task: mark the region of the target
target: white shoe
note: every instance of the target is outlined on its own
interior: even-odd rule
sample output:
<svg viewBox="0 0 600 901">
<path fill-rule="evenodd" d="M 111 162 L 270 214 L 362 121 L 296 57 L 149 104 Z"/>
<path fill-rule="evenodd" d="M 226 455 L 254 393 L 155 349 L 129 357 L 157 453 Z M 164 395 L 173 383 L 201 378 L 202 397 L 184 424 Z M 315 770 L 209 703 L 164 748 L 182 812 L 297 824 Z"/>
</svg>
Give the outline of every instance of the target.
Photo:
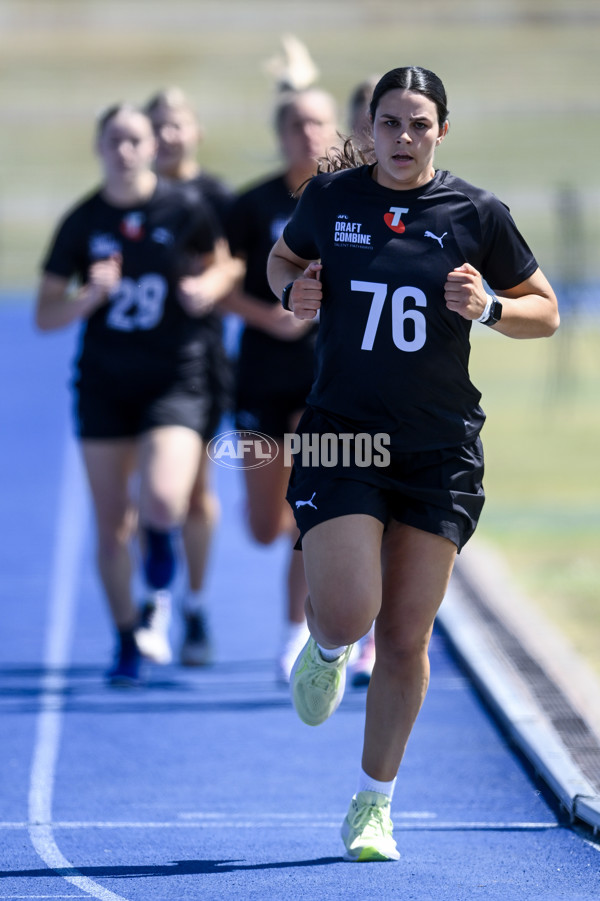
<svg viewBox="0 0 600 901">
<path fill-rule="evenodd" d="M 307 641 L 309 637 L 309 631 L 306 624 L 302 624 L 288 623 L 286 633 L 279 655 L 277 662 L 277 680 L 283 684 L 288 684 L 290 680 L 291 671 L 296 660 Z"/>
<path fill-rule="evenodd" d="M 172 659 L 172 652 L 169 640 L 169 630 L 171 618 L 171 596 L 169 592 L 164 590 L 155 592 L 152 596 L 142 607 L 139 626 L 135 632 L 135 638 L 138 649 L 144 657 L 157 664 L 169 664 Z"/>
</svg>

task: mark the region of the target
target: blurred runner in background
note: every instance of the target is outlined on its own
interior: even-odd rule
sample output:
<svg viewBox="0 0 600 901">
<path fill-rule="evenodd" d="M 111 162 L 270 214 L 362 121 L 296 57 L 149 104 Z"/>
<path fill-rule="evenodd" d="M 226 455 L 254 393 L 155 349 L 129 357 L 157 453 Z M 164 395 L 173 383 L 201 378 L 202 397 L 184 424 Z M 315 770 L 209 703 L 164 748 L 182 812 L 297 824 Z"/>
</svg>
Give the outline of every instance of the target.
<svg viewBox="0 0 600 901">
<path fill-rule="evenodd" d="M 348 122 L 352 144 L 362 155 L 362 163 L 374 162 L 372 127 L 370 112 L 370 105 L 374 88 L 379 80 L 379 76 L 371 76 L 358 84 L 351 93 L 348 103 Z M 354 687 L 363 687 L 369 684 L 375 660 L 375 641 L 373 625 L 366 636 L 358 643 L 358 652 L 350 663 L 350 670 L 351 682 Z"/>
<path fill-rule="evenodd" d="M 76 424 L 96 515 L 98 568 L 118 635 L 116 660 L 107 677 L 113 685 L 140 684 L 140 651 L 157 662 L 168 662 L 171 653 L 165 631 L 149 629 L 152 621 L 169 618 L 171 588 L 175 578 L 177 531 L 184 522 L 204 443 L 212 435 L 214 402 L 209 361 L 215 337 L 210 318 L 217 301 L 232 289 L 235 269 L 208 206 L 158 178 L 153 169 L 157 145 L 150 120 L 142 110 L 128 105 L 116 105 L 102 115 L 97 125 L 96 148 L 103 174 L 101 186 L 77 204 L 61 221 L 45 258 L 37 297 L 36 322 L 41 330 L 53 330 L 80 319 L 82 330 L 73 383 Z M 142 614 L 132 599 L 132 538 L 138 530 L 140 537 L 145 594 Z M 132 476 L 137 475 L 137 496 L 132 495 Z"/>
<path fill-rule="evenodd" d="M 287 576 L 284 630 L 277 663 L 277 678 L 287 683 L 292 665 L 307 636 L 304 608 L 307 590 L 301 551 L 292 551 L 299 535 L 284 495 L 290 475 L 283 451 L 284 434 L 295 431 L 314 377 L 314 348 L 316 324 L 296 320 L 282 309 L 269 288 L 266 273 L 268 255 L 295 209 L 305 183 L 317 170 L 317 160 L 338 143 L 336 103 L 330 95 L 312 84 L 317 72 L 302 44 L 288 37 L 284 58 L 272 61 L 270 70 L 276 77 L 279 90 L 274 117 L 274 125 L 283 163 L 276 174 L 249 188 L 240 195 L 231 212 L 228 230 L 231 252 L 244 261 L 246 269 L 243 285 L 226 303 L 227 307 L 242 317 L 245 322 L 237 367 L 236 424 L 238 429 L 262 432 L 279 442 L 280 452 L 268 466 L 244 469 L 249 527 L 254 539 L 263 544 L 270 544 L 280 535 L 287 534 L 291 543 Z"/>
<path fill-rule="evenodd" d="M 156 93 L 146 104 L 145 109 L 152 122 L 158 145 L 155 167 L 159 176 L 185 186 L 200 203 L 208 203 L 224 229 L 234 194 L 221 179 L 207 172 L 200 166 L 199 151 L 203 138 L 203 130 L 196 111 L 186 95 L 176 86 Z M 207 665 L 213 660 L 214 650 L 209 625 L 204 583 L 213 535 L 220 515 L 219 501 L 211 481 L 210 464 L 204 445 L 182 532 L 187 568 L 187 582 L 182 605 L 185 629 L 180 654 L 181 663 L 188 666 Z M 213 404 L 211 414 L 211 432 L 216 429 L 231 401 L 232 379 L 231 366 L 224 349 L 221 318 L 213 315 L 209 323 L 214 332 L 207 366 Z M 158 630 L 169 627 L 163 616 L 152 625 Z"/>
</svg>

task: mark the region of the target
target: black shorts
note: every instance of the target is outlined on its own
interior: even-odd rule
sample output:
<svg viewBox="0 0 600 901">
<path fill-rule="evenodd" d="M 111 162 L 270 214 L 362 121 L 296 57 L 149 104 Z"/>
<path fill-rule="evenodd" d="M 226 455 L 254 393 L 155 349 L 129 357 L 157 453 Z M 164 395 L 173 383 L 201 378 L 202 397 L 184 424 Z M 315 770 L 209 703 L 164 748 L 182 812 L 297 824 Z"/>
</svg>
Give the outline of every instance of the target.
<svg viewBox="0 0 600 901">
<path fill-rule="evenodd" d="M 152 429 L 165 426 L 182 426 L 196 431 L 207 443 L 216 433 L 224 411 L 222 398 L 200 389 L 194 384 L 179 383 L 171 385 L 158 392 L 133 394 L 121 391 L 114 387 L 103 385 L 80 385 L 75 388 L 75 409 L 76 431 L 79 439 L 102 440 L 134 438 Z"/>
<path fill-rule="evenodd" d="M 314 346 L 316 330 L 295 341 L 282 341 L 258 330 L 246 328 L 242 335 L 240 351 L 236 367 L 236 395 L 235 399 L 236 427 L 241 430 L 259 431 L 277 440 L 283 439 L 284 435 L 294 430 L 298 415 L 306 409 L 306 399 L 311 389 L 314 377 Z"/>
<path fill-rule="evenodd" d="M 253 394 L 238 388 L 236 403 L 236 428 L 242 430 L 249 430 L 258 431 L 276 440 L 282 440 L 285 434 L 294 431 L 295 425 L 295 418 L 306 408 L 306 398 L 312 385 L 308 384 L 301 389 L 283 394 L 278 393 L 268 394 Z"/>
<path fill-rule="evenodd" d="M 484 493 L 482 483 L 484 467 L 482 441 L 478 438 L 462 446 L 412 453 L 394 453 L 387 466 L 344 464 L 341 453 L 337 465 L 311 465 L 314 461 L 296 453 L 287 493 L 300 533 L 299 546 L 305 533 L 319 523 L 347 514 L 366 514 L 377 518 L 386 526 L 391 519 L 449 539 L 457 546 L 459 552 L 474 532 L 484 503 Z M 334 432 L 331 422 L 314 409 L 308 408 L 298 427 L 298 434 L 314 435 Z"/>
</svg>

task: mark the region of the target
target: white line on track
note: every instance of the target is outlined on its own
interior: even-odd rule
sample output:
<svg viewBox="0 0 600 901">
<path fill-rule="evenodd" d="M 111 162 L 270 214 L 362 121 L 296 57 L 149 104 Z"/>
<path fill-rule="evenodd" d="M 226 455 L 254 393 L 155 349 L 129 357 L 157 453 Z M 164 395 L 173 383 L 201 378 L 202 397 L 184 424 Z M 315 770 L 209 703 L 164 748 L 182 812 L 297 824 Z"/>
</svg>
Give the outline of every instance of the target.
<svg viewBox="0 0 600 901">
<path fill-rule="evenodd" d="M 334 828 L 338 829 L 344 814 L 321 815 L 318 819 L 304 815 L 278 819 L 268 814 L 260 815 L 250 813 L 245 816 L 225 815 L 221 817 L 211 816 L 200 820 L 186 821 L 57 821 L 52 824 L 52 830 L 125 829 L 137 830 L 148 829 L 252 829 L 258 826 L 262 829 Z M 523 821 L 450 821 L 415 818 L 409 822 L 394 822 L 394 831 L 473 831 L 477 830 L 494 831 L 519 831 L 561 828 L 559 823 L 552 821 L 529 822 Z M 29 823 L 10 822 L 0 823 L 0 829 L 15 830 L 31 828 Z"/>
<path fill-rule="evenodd" d="M 35 850 L 47 866 L 54 870 L 71 870 L 73 875 L 60 874 L 65 880 L 90 896 L 106 901 L 127 901 L 77 872 L 76 868 L 63 856 L 54 839 L 52 819 L 52 805 L 55 773 L 62 729 L 63 691 L 66 685 L 64 669 L 68 662 L 74 618 L 78 571 L 86 525 L 87 493 L 82 477 L 79 455 L 74 441 L 69 435 L 66 440 L 61 478 L 54 553 L 48 604 L 48 622 L 43 664 L 45 669 L 30 778 L 29 797 L 29 834 Z"/>
<path fill-rule="evenodd" d="M 73 864 L 65 858 L 55 842 L 55 830 L 119 829 L 227 828 L 232 829 L 256 828 L 257 819 L 263 829 L 271 824 L 276 828 L 297 828 L 303 825 L 308 827 L 339 828 L 339 817 L 326 815 L 318 818 L 304 814 L 257 815 L 253 814 L 183 814 L 186 819 L 169 822 L 68 821 L 52 823 L 52 806 L 55 774 L 62 732 L 63 706 L 62 694 L 66 686 L 64 670 L 68 663 L 74 618 L 78 570 L 85 532 L 87 511 L 87 493 L 81 474 L 81 466 L 76 445 L 69 436 L 66 443 L 61 480 L 53 568 L 50 584 L 44 665 L 45 669 L 30 778 L 29 801 L 29 819 L 28 823 L 0 822 L 0 829 L 27 829 L 36 852 L 49 868 L 60 871 L 64 880 L 90 896 L 105 901 L 128 901 L 78 872 Z M 396 823 L 395 831 L 416 830 L 516 830 L 559 828 L 556 822 L 533 822 L 437 821 L 432 814 L 418 812 L 398 814 L 396 819 L 412 821 Z M 76 896 L 23 895 L 30 898 L 62 897 L 67 898 Z"/>
</svg>

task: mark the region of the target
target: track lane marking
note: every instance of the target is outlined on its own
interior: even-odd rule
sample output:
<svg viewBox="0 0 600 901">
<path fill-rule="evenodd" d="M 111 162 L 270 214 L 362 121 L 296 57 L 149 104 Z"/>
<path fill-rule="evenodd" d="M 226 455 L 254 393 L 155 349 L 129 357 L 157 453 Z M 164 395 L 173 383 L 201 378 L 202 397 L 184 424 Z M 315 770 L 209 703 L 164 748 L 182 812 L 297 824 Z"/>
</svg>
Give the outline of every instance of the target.
<svg viewBox="0 0 600 901">
<path fill-rule="evenodd" d="M 62 878 L 82 891 L 103 901 L 128 901 L 122 897 L 104 888 L 87 877 L 77 873 L 77 869 L 61 852 L 54 839 L 52 819 L 52 805 L 56 767 L 61 739 L 65 688 L 68 684 L 64 673 L 69 657 L 73 627 L 79 566 L 86 528 L 87 512 L 87 493 L 82 474 L 78 450 L 74 441 L 69 434 L 66 439 L 61 477 L 56 530 L 56 539 L 50 583 L 46 637 L 43 661 L 44 671 L 30 777 L 28 804 L 28 830 L 34 849 L 45 864 L 52 870 L 73 870 L 73 875 L 59 874 Z"/>
<path fill-rule="evenodd" d="M 318 818 L 306 815 L 298 817 L 278 818 L 274 815 L 246 815 L 216 817 L 212 815 L 208 817 L 191 821 L 55 821 L 49 826 L 52 830 L 117 829 L 139 830 L 144 829 L 237 829 L 256 828 L 257 824 L 262 828 L 286 829 L 309 828 L 338 828 L 344 816 L 341 812 L 339 816 L 333 815 L 328 816 L 322 815 Z M 558 829 L 565 828 L 555 821 L 528 822 L 524 821 L 439 821 L 417 817 L 407 822 L 399 822 L 403 817 L 395 817 L 394 831 L 518 831 Z M 17 831 L 31 828 L 31 823 L 23 822 L 0 822 L 0 829 Z"/>
</svg>

